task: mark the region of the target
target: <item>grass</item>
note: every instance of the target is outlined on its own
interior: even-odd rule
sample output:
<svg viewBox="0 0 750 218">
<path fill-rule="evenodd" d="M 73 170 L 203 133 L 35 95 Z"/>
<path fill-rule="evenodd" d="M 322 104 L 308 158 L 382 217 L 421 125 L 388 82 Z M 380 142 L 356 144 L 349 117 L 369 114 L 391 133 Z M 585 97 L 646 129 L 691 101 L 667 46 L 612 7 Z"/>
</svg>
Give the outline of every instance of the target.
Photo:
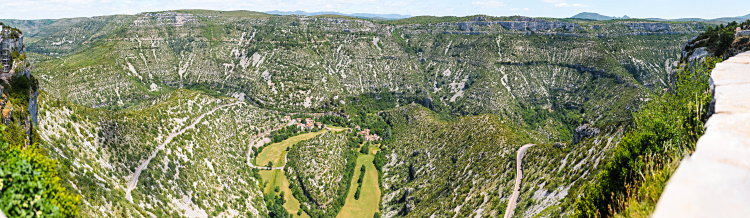
<svg viewBox="0 0 750 218">
<path fill-rule="evenodd" d="M 292 192 L 289 187 L 289 182 L 285 174 L 280 170 L 261 170 L 260 173 L 264 183 L 267 182 L 266 188 L 262 191 L 266 194 L 271 194 L 277 186 L 281 188 L 279 193 L 272 193 L 277 195 L 284 191 L 286 201 L 283 206 L 289 213 L 294 215 L 294 217 L 310 217 L 307 213 L 303 212 L 301 216 L 297 216 L 297 213 L 300 209 L 300 203 L 292 194 Z"/>
<path fill-rule="evenodd" d="M 353 178 L 359 178 L 360 171 L 358 170 L 360 166 L 365 165 L 366 169 L 361 194 L 359 200 L 355 200 L 354 195 L 357 188 L 357 179 L 352 179 L 350 186 L 350 190 L 347 197 L 346 203 L 340 212 L 337 217 L 343 218 L 356 217 L 372 217 L 374 213 L 379 212 L 379 207 L 381 192 L 378 182 L 378 172 L 373 163 L 374 155 L 370 154 L 371 155 L 360 155 L 357 160 L 357 165 Z"/>
<path fill-rule="evenodd" d="M 275 187 L 280 187 L 280 192 L 284 192 L 286 201 L 283 206 L 291 214 L 298 218 L 297 213 L 300 209 L 300 202 L 292 195 L 292 191 L 289 187 L 289 181 L 285 174 L 280 170 L 261 170 L 260 173 L 263 182 L 267 184 L 263 191 L 266 195 L 274 192 Z M 281 142 L 272 144 L 266 147 L 256 158 L 256 162 L 261 164 L 266 163 L 269 161 L 275 161 L 273 166 L 275 167 L 284 165 L 284 156 L 287 151 L 287 147 L 290 147 L 301 141 L 310 139 L 326 132 L 329 130 L 322 130 L 324 131 L 306 133 L 295 136 Z M 337 132 L 346 129 L 342 127 L 329 127 L 332 131 Z M 300 217 L 310 217 L 307 213 L 303 212 Z M 376 180 L 377 182 L 377 173 L 375 175 Z M 279 195 L 279 193 L 273 193 Z"/>
<path fill-rule="evenodd" d="M 256 165 L 262 166 L 266 166 L 269 161 L 273 161 L 273 167 L 284 166 L 284 155 L 287 151 L 287 148 L 292 146 L 301 141 L 310 139 L 328 131 L 326 130 L 322 130 L 324 131 L 306 133 L 295 136 L 281 142 L 275 143 L 267 146 L 256 158 Z"/>
<path fill-rule="evenodd" d="M 292 146 L 301 141 L 307 140 L 317 136 L 329 131 L 327 130 L 321 130 L 323 131 L 306 133 L 295 136 L 281 142 L 269 145 L 256 157 L 255 161 L 256 165 L 261 166 L 265 166 L 269 161 L 273 161 L 273 167 L 284 166 L 284 156 L 287 152 L 287 148 Z M 343 127 L 329 127 L 330 130 L 336 132 L 341 131 L 347 129 Z"/>
</svg>

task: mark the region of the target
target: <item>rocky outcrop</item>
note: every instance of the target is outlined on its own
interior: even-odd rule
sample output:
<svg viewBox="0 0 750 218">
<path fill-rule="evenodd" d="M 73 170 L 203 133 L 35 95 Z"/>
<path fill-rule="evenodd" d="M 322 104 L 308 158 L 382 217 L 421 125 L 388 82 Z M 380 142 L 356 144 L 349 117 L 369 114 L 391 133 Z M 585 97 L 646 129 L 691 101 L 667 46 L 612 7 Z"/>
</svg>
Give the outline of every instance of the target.
<svg viewBox="0 0 750 218">
<path fill-rule="evenodd" d="M 560 22 L 536 21 L 529 22 L 527 21 L 511 21 L 507 22 L 505 21 L 501 21 L 495 23 L 498 24 L 509 30 L 524 31 L 528 30 L 533 31 L 548 30 L 552 30 L 561 28 L 567 31 L 571 31 L 581 27 L 579 25 L 575 24 Z"/>
<path fill-rule="evenodd" d="M 669 31 L 671 28 L 670 24 L 664 23 L 628 23 L 627 26 L 632 29 L 641 30 L 645 30 L 651 32 Z"/>
<path fill-rule="evenodd" d="M 750 30 L 742 30 L 737 32 L 736 32 L 735 36 L 740 37 L 746 36 L 750 36 Z"/>
<path fill-rule="evenodd" d="M 17 122 L 26 129 L 28 135 L 31 135 L 32 128 L 37 122 L 37 115 L 38 111 L 37 100 L 39 93 L 38 81 L 31 75 L 30 65 L 25 56 L 25 48 L 23 44 L 23 34 L 20 30 L 0 24 L 0 79 L 3 80 L 0 90 L 0 107 L 2 124 L 9 125 L 13 122 Z M 10 98 L 22 98 L 22 100 L 28 99 L 27 105 L 13 105 Z M 14 115 L 15 109 L 22 109 L 20 114 Z"/>
<path fill-rule="evenodd" d="M 599 134 L 600 130 L 596 128 L 589 124 L 585 124 L 578 127 L 577 127 L 574 133 L 571 145 L 574 145 L 582 140 L 586 138 L 593 137 Z"/>
</svg>

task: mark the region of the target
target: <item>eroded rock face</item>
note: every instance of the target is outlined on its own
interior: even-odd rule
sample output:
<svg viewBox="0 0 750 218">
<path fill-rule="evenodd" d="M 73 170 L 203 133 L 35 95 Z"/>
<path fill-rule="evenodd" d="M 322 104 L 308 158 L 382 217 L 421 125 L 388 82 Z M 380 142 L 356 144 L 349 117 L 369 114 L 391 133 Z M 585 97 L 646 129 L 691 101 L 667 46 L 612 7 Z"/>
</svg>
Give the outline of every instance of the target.
<svg viewBox="0 0 750 218">
<path fill-rule="evenodd" d="M 600 130 L 596 128 L 589 124 L 585 124 L 576 128 L 573 137 L 571 144 L 572 145 L 574 145 L 583 139 L 591 137 L 593 137 L 599 134 Z"/>
<path fill-rule="evenodd" d="M 39 93 L 38 83 L 31 73 L 29 61 L 26 59 L 24 43 L 23 44 L 24 35 L 20 30 L 3 25 L 0 25 L 0 77 L 5 85 L 0 88 L 0 111 L 2 111 L 2 120 L 4 124 L 8 125 L 12 122 L 17 122 L 26 129 L 27 133 L 31 134 L 32 125 L 37 123 L 37 97 Z M 26 110 L 29 113 L 24 117 L 13 117 L 14 107 L 10 102 L 9 96 L 5 94 L 13 89 L 9 84 L 24 84 L 28 84 L 28 104 Z M 23 90 L 15 87 L 16 91 Z M 25 81 L 13 81 L 15 80 L 27 80 Z"/>
<path fill-rule="evenodd" d="M 671 29 L 670 25 L 666 23 L 628 23 L 627 26 L 634 29 L 640 29 L 652 32 L 667 31 Z"/>
<path fill-rule="evenodd" d="M 740 30 L 742 31 L 738 31 L 735 35 L 735 36 L 740 37 L 746 36 L 750 36 L 750 30 Z"/>
<path fill-rule="evenodd" d="M 702 60 L 709 55 L 708 51 L 706 47 L 700 47 L 702 48 L 695 49 L 687 60 L 691 63 L 696 63 Z"/>
</svg>

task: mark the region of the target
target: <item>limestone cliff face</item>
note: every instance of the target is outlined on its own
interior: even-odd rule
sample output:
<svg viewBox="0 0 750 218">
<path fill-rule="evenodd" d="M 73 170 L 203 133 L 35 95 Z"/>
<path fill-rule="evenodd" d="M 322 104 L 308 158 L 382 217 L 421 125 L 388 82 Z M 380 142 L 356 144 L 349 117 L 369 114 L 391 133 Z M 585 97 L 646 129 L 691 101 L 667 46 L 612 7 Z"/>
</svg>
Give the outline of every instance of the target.
<svg viewBox="0 0 750 218">
<path fill-rule="evenodd" d="M 30 64 L 26 59 L 25 48 L 23 44 L 23 33 L 19 30 L 0 23 L 0 81 L 0 108 L 2 123 L 6 125 L 16 122 L 30 134 L 33 126 L 37 121 L 37 115 L 38 109 L 37 102 L 37 98 L 39 94 L 38 81 L 31 75 Z"/>
</svg>

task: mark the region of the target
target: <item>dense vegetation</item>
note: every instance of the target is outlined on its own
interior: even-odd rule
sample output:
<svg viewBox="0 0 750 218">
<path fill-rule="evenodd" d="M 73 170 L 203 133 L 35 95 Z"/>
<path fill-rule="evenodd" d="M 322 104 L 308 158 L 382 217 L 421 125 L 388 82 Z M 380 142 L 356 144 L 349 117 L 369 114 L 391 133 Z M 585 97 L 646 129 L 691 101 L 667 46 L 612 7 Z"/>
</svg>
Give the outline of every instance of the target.
<svg viewBox="0 0 750 218">
<path fill-rule="evenodd" d="M 79 196 L 64 186 L 58 174 L 59 167 L 57 161 L 49 158 L 44 150 L 40 148 L 38 144 L 26 145 L 27 139 L 26 134 L 22 128 L 13 123 L 9 127 L 0 124 L 0 159 L 0 207 L 9 217 L 30 217 L 35 216 L 56 217 L 76 217 L 79 213 L 78 207 L 80 203 Z M 39 140 L 38 136 L 33 140 Z"/>
<path fill-rule="evenodd" d="M 725 25 L 723 24 L 713 27 L 708 27 L 706 31 L 694 39 L 689 42 L 685 49 L 687 51 L 702 47 L 706 47 L 713 57 L 719 57 L 728 58 L 744 50 L 732 51 L 730 49 L 735 41 L 735 32 L 738 27 L 745 30 L 750 29 L 750 20 L 739 23 L 734 21 Z M 747 44 L 747 39 L 743 42 L 739 41 L 739 44 Z"/>
<path fill-rule="evenodd" d="M 653 94 L 652 100 L 633 114 L 633 126 L 614 150 L 607 162 L 590 185 L 584 189 L 583 195 L 575 201 L 575 217 L 606 217 L 621 212 L 623 216 L 648 215 L 653 209 L 668 179 L 683 156 L 694 150 L 696 141 L 703 133 L 705 121 L 709 118 L 708 110 L 711 97 L 708 80 L 711 70 L 720 59 L 710 59 L 694 70 L 686 68 L 678 71 L 675 82 L 668 92 Z"/>
<path fill-rule="evenodd" d="M 274 194 L 268 194 L 263 196 L 265 196 L 265 200 L 268 211 L 268 217 L 273 218 L 284 218 L 291 217 L 291 216 L 287 210 L 282 206 L 286 202 L 285 197 L 283 192 L 277 196 Z"/>
<path fill-rule="evenodd" d="M 300 201 L 302 211 L 315 218 L 320 217 L 335 217 L 344 205 L 349 191 L 349 186 L 355 171 L 358 152 L 346 146 L 348 138 L 344 133 L 324 133 L 317 137 L 297 144 L 288 153 L 289 162 L 285 171 L 290 181 L 290 188 L 294 197 Z"/>
</svg>

